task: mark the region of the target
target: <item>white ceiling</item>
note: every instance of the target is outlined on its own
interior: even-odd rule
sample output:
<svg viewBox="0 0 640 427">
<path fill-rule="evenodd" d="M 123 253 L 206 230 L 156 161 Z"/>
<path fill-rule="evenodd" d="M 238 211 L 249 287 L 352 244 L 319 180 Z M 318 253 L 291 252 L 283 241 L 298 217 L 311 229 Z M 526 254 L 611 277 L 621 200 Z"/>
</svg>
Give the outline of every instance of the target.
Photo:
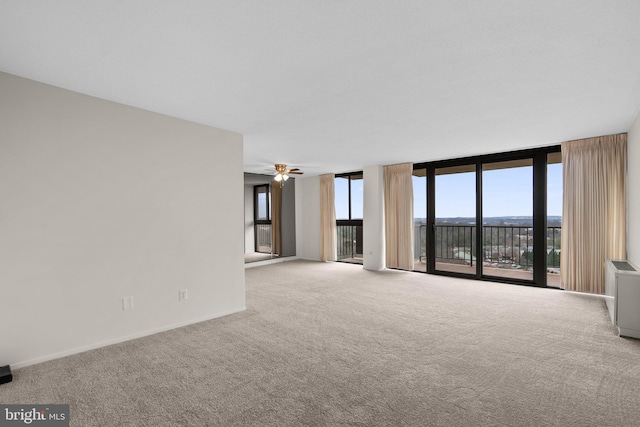
<svg viewBox="0 0 640 427">
<path fill-rule="evenodd" d="M 357 170 L 367 165 L 432 160 L 546 145 L 572 139 L 627 131 L 640 109 L 640 0 L 506 1 L 255 0 L 204 1 L 0 0 L 0 70 L 114 101 L 234 131 L 245 135 L 245 171 L 261 173 L 277 161 L 301 168 L 309 175 Z"/>
</svg>

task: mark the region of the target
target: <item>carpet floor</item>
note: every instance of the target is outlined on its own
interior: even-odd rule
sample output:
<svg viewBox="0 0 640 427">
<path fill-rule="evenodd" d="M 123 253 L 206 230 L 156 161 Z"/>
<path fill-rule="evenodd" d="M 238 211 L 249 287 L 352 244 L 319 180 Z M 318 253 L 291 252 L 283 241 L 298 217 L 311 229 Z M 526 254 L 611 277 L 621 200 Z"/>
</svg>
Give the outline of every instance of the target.
<svg viewBox="0 0 640 427">
<path fill-rule="evenodd" d="M 247 310 L 241 313 L 16 370 L 13 383 L 0 385 L 0 403 L 70 403 L 72 426 L 453 426 L 640 426 L 640 340 L 617 338 L 601 298 L 553 290 L 465 280 L 398 271 L 371 272 L 351 264 L 293 261 L 246 270 Z"/>
</svg>

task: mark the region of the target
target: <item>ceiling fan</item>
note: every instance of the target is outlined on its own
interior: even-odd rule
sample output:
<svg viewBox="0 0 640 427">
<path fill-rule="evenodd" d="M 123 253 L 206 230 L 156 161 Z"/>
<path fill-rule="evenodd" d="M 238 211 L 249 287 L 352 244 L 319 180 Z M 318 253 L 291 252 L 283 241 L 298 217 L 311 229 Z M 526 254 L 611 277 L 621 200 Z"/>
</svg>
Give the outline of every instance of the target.
<svg viewBox="0 0 640 427">
<path fill-rule="evenodd" d="M 295 174 L 299 175 L 303 174 L 299 168 L 295 168 L 289 169 L 286 168 L 286 164 L 275 164 L 275 173 L 274 180 L 281 183 L 282 186 L 289 178 L 289 175 Z"/>
</svg>

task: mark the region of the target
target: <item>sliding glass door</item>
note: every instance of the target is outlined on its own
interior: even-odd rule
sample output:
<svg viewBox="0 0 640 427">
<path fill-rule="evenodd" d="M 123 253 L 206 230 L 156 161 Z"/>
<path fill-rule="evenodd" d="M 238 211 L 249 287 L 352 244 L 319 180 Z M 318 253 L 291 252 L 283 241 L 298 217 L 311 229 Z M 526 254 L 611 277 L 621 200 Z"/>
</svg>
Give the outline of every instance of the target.
<svg viewBox="0 0 640 427">
<path fill-rule="evenodd" d="M 463 165 L 439 168 L 435 168 L 435 218 L 432 225 L 434 240 L 434 247 L 433 254 L 436 271 L 456 273 L 461 274 L 476 275 L 478 263 L 475 244 L 476 240 L 476 164 Z"/>
<path fill-rule="evenodd" d="M 515 160 L 486 163 L 482 163 L 482 237 L 483 275 L 533 281 L 534 249 L 533 216 L 533 157 Z"/>
<path fill-rule="evenodd" d="M 559 286 L 560 242 L 562 199 L 562 169 L 559 146 L 425 163 L 414 165 L 414 206 L 421 207 L 414 214 L 414 247 L 415 255 L 414 270 L 440 274 L 540 286 Z M 426 201 L 426 228 L 423 223 L 422 215 Z"/>
</svg>

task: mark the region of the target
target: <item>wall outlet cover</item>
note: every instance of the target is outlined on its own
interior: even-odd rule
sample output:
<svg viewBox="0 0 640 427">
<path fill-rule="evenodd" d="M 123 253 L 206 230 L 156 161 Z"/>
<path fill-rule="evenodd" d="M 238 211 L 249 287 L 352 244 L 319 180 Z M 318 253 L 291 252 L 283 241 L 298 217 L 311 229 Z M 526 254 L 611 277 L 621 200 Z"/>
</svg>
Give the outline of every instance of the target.
<svg viewBox="0 0 640 427">
<path fill-rule="evenodd" d="M 127 297 L 123 297 L 122 300 L 122 310 L 124 311 L 135 308 L 134 307 L 133 298 L 133 296 L 129 296 Z"/>
</svg>

